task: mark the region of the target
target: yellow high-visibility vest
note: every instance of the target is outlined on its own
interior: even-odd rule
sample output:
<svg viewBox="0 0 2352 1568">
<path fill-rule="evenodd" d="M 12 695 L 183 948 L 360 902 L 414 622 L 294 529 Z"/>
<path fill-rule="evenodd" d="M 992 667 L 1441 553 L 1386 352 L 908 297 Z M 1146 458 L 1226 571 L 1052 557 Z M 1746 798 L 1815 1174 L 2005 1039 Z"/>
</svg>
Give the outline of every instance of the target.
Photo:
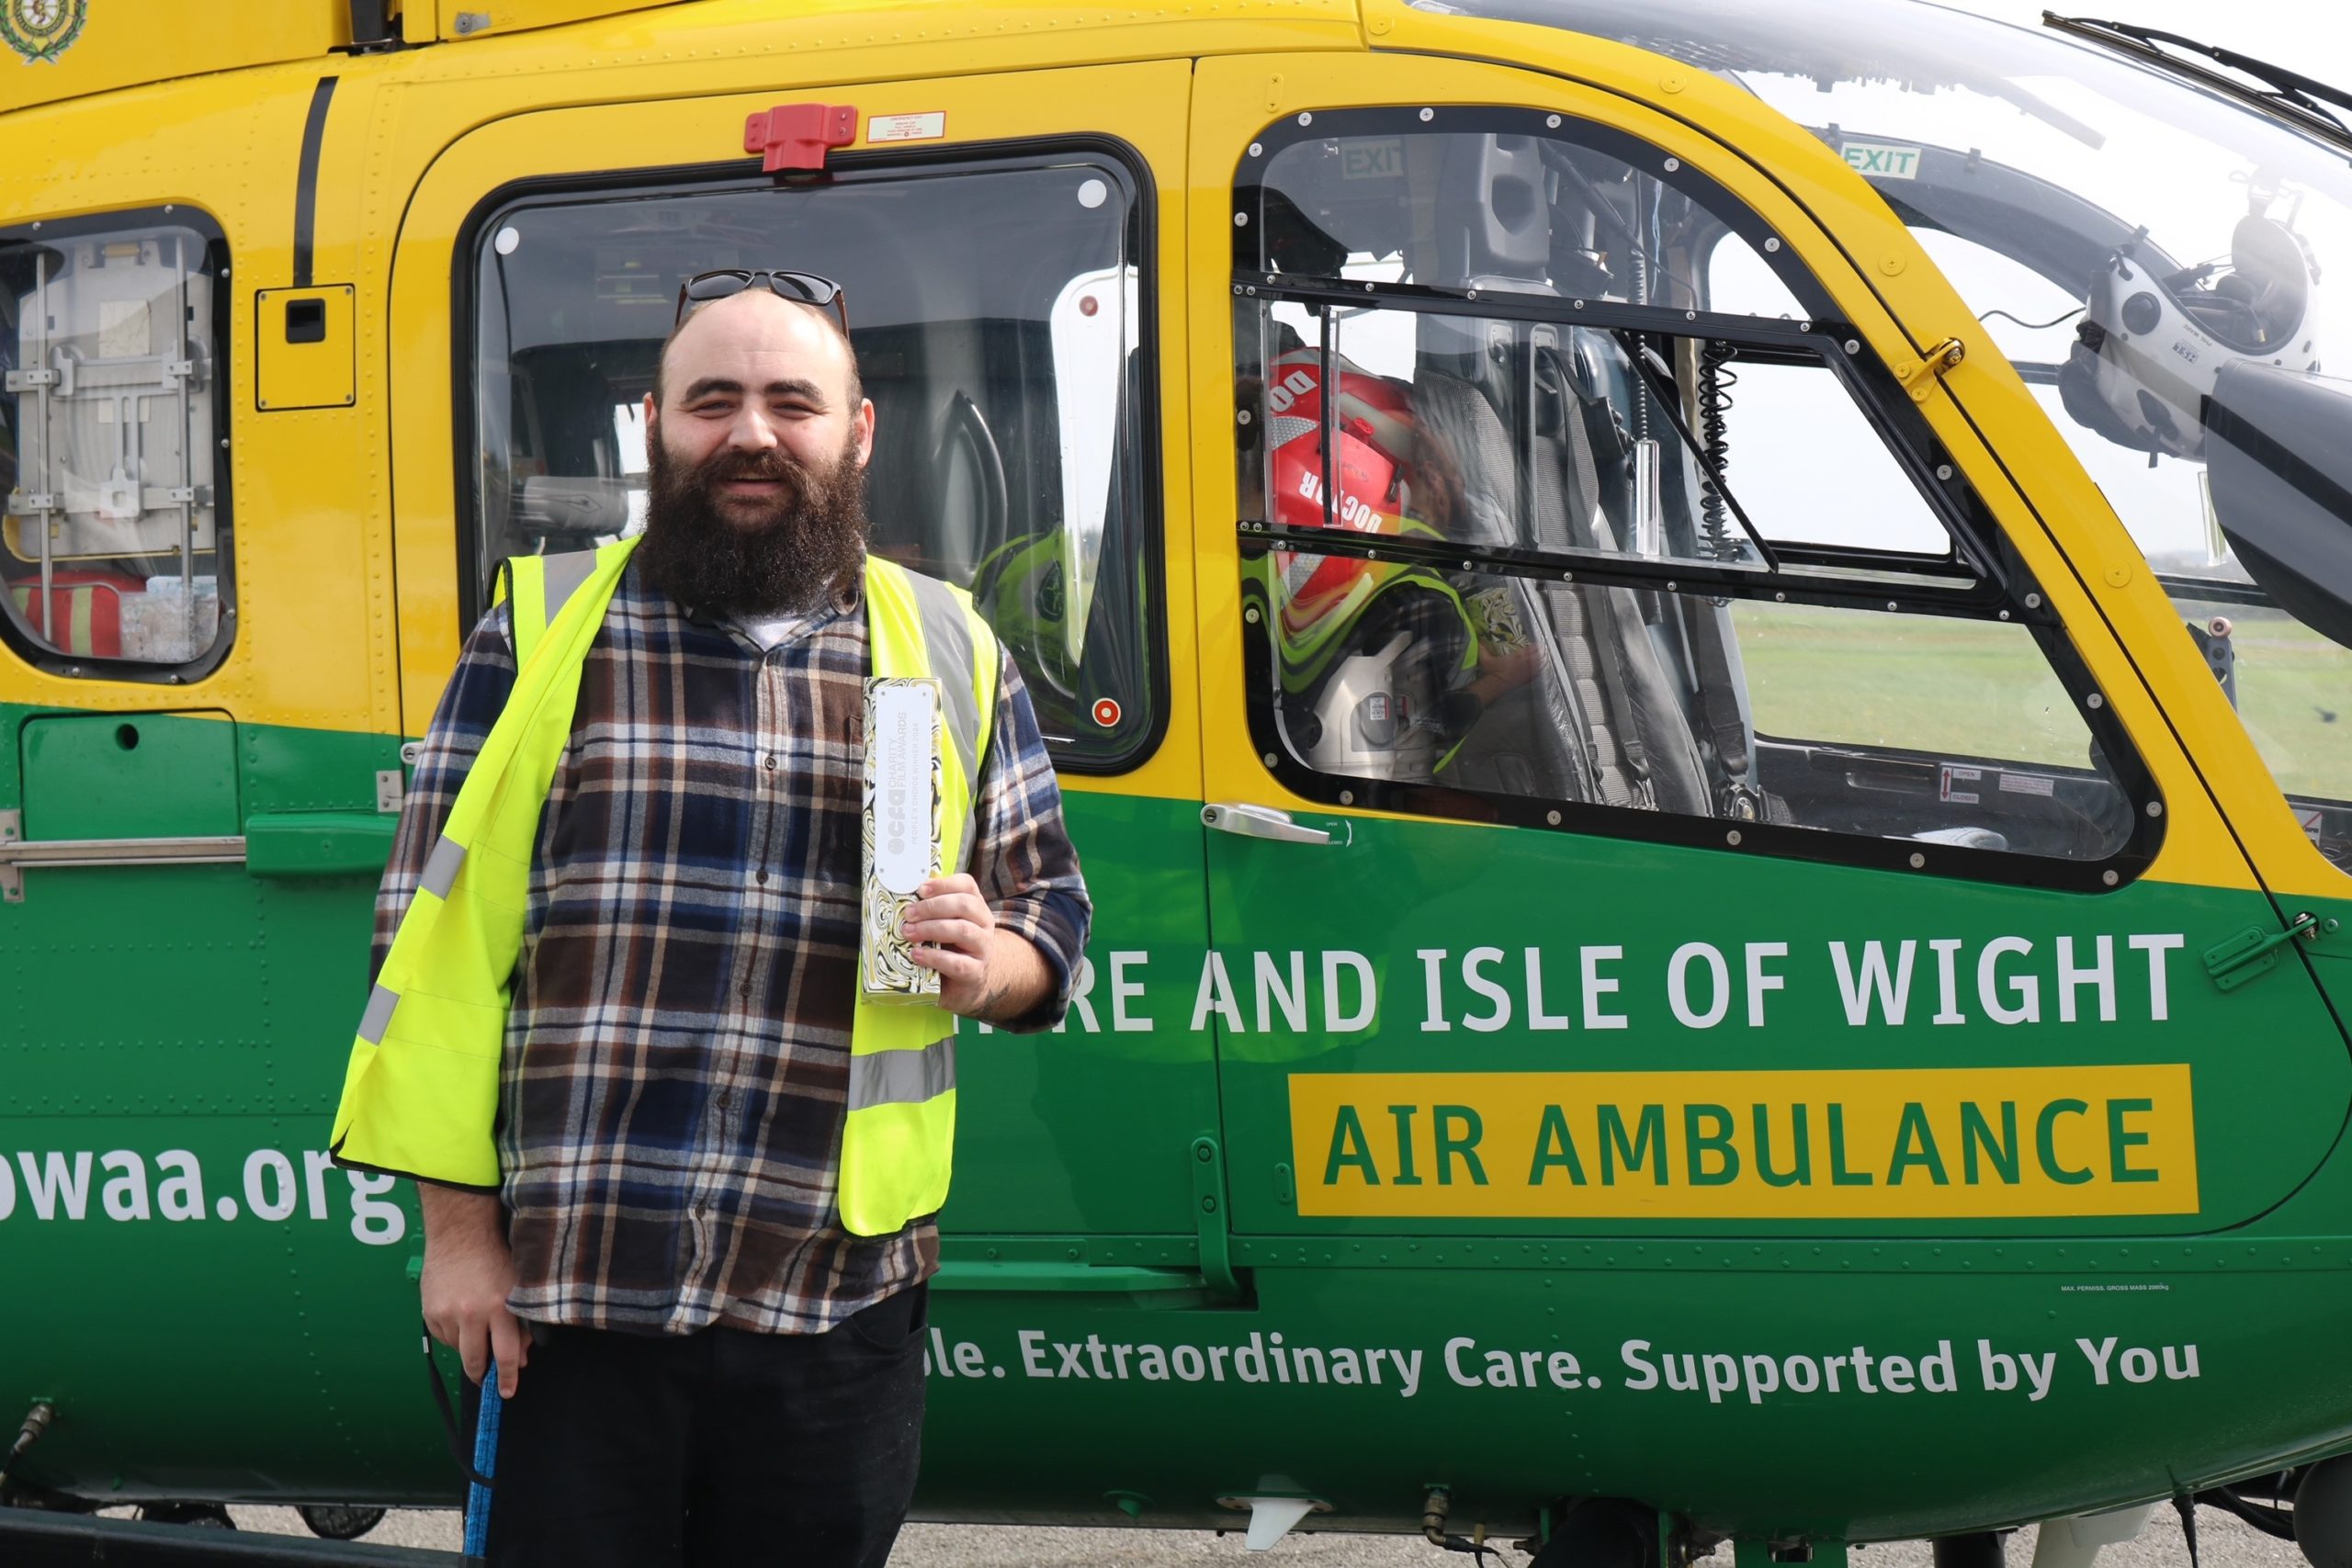
<svg viewBox="0 0 2352 1568">
<path fill-rule="evenodd" d="M 401 921 L 355 1038 L 330 1145 L 339 1164 L 494 1191 L 500 1177 L 493 1133 L 512 977 L 520 953 L 539 818 L 571 731 L 582 671 L 635 541 L 585 552 L 511 561 L 517 681 L 467 776 Z M 837 1187 L 842 1224 L 854 1235 L 886 1235 L 942 1206 L 949 1190 L 955 1112 L 954 1015 L 934 1005 L 870 1006 L 860 997 L 854 1010 L 850 1082 Z M 961 591 L 869 556 L 864 576 L 873 675 L 938 678 L 950 744 L 942 759 L 943 863 L 960 870 L 969 857 L 976 780 L 990 738 L 1001 656 L 993 635 Z"/>
</svg>

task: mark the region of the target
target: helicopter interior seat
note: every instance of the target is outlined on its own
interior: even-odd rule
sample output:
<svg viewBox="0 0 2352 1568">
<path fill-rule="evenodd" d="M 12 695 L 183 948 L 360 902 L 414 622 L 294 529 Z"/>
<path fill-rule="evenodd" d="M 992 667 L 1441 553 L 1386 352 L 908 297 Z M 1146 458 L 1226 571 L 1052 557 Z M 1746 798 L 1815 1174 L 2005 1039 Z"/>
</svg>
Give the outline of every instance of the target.
<svg viewBox="0 0 2352 1568">
<path fill-rule="evenodd" d="M 505 543 L 539 553 L 588 548 L 620 533 L 629 514 L 629 486 L 616 434 L 616 410 L 636 404 L 651 384 L 658 343 L 614 341 L 542 344 L 515 352 L 507 369 L 506 415 L 514 433 L 509 491 L 502 505 L 511 529 Z"/>
<path fill-rule="evenodd" d="M 1726 603 L 1704 597 L 1644 592 L 1634 596 L 1676 714 L 1660 716 L 1653 724 L 1678 741 L 1690 739 L 1696 754 L 1696 794 L 1690 793 L 1690 771 L 1678 768 L 1680 798 L 1720 804 L 1724 814 L 1788 821 L 1786 803 L 1758 786 L 1753 776 L 1757 744 L 1734 620 Z M 1560 351 L 1538 357 L 1536 385 L 1564 406 L 1557 418 L 1570 423 L 1600 481 L 1606 504 L 1591 513 L 1606 549 L 1617 548 L 1609 517 L 1632 518 L 1636 412 L 1652 397 L 1614 333 L 1578 327 Z M 1693 464 L 1683 459 L 1679 434 L 1662 439 L 1662 483 L 1670 488 L 1660 523 L 1661 545 L 1674 558 L 1707 558 L 1725 552 L 1721 543 L 1701 536 L 1708 528 Z M 1678 761 L 1685 755 L 1679 744 L 1668 754 Z M 1665 428 L 1653 408 L 1653 428 Z M 1689 807 L 1705 815 L 1708 806 Z"/>
<path fill-rule="evenodd" d="M 1592 659 L 1623 729 L 1627 759 L 1644 773 L 1649 807 L 1684 814 L 1707 815 L 1712 809 L 1704 770 L 1674 677 L 1646 619 L 1644 594 L 1627 588 L 1580 589 L 1564 583 L 1541 589 L 1554 625 Z M 1617 548 L 1607 510 L 1599 501 L 1601 472 L 1592 459 L 1582 418 L 1569 418 L 1560 437 L 1546 440 L 1559 451 L 1539 450 L 1535 471 L 1537 493 L 1533 522 L 1538 544 L 1574 546 L 1605 553 Z"/>
<path fill-rule="evenodd" d="M 1468 735 L 1446 769 L 1448 778 L 1467 787 L 1704 814 L 1710 810 L 1703 767 L 1679 701 L 1633 590 L 1551 585 L 1516 577 L 1504 583 L 1521 629 L 1539 649 L 1533 679 L 1498 701 Z M 1450 448 L 1458 463 L 1463 491 L 1452 534 L 1465 542 L 1609 550 L 1614 547 L 1600 501 L 1601 479 L 1578 418 L 1534 437 L 1533 491 L 1523 530 L 1514 517 L 1519 461 L 1509 430 L 1488 397 L 1469 380 L 1427 368 L 1416 380 L 1416 411 L 1423 441 Z"/>
</svg>

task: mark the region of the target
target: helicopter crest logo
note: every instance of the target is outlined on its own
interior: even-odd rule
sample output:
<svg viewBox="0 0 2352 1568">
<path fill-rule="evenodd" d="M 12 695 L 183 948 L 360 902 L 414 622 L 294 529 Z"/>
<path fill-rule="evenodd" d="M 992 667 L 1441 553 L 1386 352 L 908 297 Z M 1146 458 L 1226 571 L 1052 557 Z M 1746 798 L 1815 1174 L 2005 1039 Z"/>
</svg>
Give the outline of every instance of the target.
<svg viewBox="0 0 2352 1568">
<path fill-rule="evenodd" d="M 54 62 L 78 38 L 86 21 L 88 0 L 0 0 L 0 39 L 29 63 Z"/>
</svg>

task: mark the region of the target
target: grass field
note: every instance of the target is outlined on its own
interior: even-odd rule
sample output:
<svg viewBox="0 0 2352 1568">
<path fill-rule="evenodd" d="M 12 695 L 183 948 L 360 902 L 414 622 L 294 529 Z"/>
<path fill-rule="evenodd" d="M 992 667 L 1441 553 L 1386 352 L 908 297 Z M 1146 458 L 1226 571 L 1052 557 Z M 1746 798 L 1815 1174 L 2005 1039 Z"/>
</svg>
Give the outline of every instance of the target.
<svg viewBox="0 0 2352 1568">
<path fill-rule="evenodd" d="M 2079 768 L 2087 763 L 2090 733 L 2026 629 L 2016 625 L 1742 601 L 1733 610 L 1758 730 L 1774 736 Z M 2242 717 L 2280 784 L 2289 793 L 2342 799 L 2352 795 L 2352 654 L 2280 614 L 2231 606 Z"/>
</svg>

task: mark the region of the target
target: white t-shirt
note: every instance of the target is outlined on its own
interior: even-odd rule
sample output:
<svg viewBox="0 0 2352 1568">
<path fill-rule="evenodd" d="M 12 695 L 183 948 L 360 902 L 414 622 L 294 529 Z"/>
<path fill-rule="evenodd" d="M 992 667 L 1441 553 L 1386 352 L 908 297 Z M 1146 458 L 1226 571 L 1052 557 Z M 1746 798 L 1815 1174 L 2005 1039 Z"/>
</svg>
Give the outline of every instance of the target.
<svg viewBox="0 0 2352 1568">
<path fill-rule="evenodd" d="M 739 617 L 732 624 L 757 645 L 764 652 L 772 650 L 794 633 L 808 618 L 804 613 L 762 617 Z"/>
</svg>

